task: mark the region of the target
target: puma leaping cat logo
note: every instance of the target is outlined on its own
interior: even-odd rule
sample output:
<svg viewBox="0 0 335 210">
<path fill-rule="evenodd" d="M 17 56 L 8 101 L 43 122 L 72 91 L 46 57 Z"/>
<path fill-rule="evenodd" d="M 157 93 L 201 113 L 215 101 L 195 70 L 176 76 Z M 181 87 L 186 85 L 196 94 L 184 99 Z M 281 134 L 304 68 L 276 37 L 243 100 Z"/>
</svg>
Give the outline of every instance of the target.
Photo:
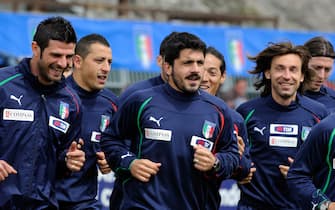
<svg viewBox="0 0 335 210">
<path fill-rule="evenodd" d="M 126 157 L 128 157 L 132 156 L 128 151 L 127 154 L 121 156 L 122 160 L 123 159 Z"/>
<path fill-rule="evenodd" d="M 312 206 L 313 204 L 312 209 L 312 210 L 316 210 L 316 208 L 318 205 L 318 203 L 313 203 L 312 201 Z"/>
<path fill-rule="evenodd" d="M 160 122 L 163 118 L 164 117 L 160 117 L 158 120 L 151 116 L 150 115 L 149 121 L 153 121 L 154 122 L 160 127 Z"/>
<path fill-rule="evenodd" d="M 14 100 L 18 102 L 21 107 L 22 103 L 21 105 L 21 98 L 22 100 L 23 96 L 22 94 L 18 99 L 16 96 L 12 95 L 10 95 L 10 99 Z"/>
<path fill-rule="evenodd" d="M 265 135 L 264 134 L 263 132 L 266 127 L 264 127 L 261 129 L 257 128 L 259 127 L 254 127 L 254 131 L 256 131 L 260 133 L 261 135 Z"/>
</svg>

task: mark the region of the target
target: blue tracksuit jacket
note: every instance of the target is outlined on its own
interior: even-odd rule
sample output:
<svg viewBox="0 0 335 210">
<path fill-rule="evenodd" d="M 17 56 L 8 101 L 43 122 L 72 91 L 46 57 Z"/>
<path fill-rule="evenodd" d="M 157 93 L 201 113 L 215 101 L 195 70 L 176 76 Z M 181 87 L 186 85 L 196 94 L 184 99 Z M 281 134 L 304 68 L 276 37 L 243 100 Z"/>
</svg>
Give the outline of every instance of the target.
<svg viewBox="0 0 335 210">
<path fill-rule="evenodd" d="M 125 89 L 118 99 L 119 99 L 119 104 L 120 104 L 125 101 L 127 97 L 128 97 L 133 93 L 137 91 L 142 90 L 156 86 L 161 85 L 165 83 L 163 79 L 162 80 L 161 75 L 158 75 L 158 76 L 145 80 L 137 82 Z M 114 183 L 112 193 L 110 197 L 110 210 L 118 210 L 122 199 L 122 182 L 121 177 L 117 176 Z"/>
<path fill-rule="evenodd" d="M 55 192 L 55 185 L 56 165 L 58 176 L 66 172 L 65 154 L 69 146 L 72 141 L 78 139 L 80 128 L 81 115 L 79 99 L 74 90 L 66 85 L 64 79 L 60 82 L 49 86 L 45 86 L 39 83 L 36 77 L 31 74 L 29 63 L 31 59 L 25 59 L 16 66 L 1 69 L 0 80 L 0 96 L 1 100 L 0 105 L 0 159 L 5 160 L 17 170 L 19 174 L 12 174 L 4 181 L 0 182 L 0 207 L 4 206 L 9 209 L 14 208 L 12 205 L 24 205 L 24 209 L 31 209 L 30 204 L 36 209 L 43 206 L 57 206 Z"/>
<path fill-rule="evenodd" d="M 161 75 L 158 75 L 158 76 L 145 80 L 137 82 L 125 89 L 122 93 L 119 98 L 120 104 L 129 96 L 133 93 L 137 91 L 142 90 L 156 86 L 161 85 L 165 83 L 163 79 L 162 80 Z"/>
<path fill-rule="evenodd" d="M 208 199 L 209 182 L 218 176 L 229 177 L 237 166 L 239 157 L 237 150 L 236 138 L 233 133 L 233 126 L 231 116 L 226 105 L 221 100 L 202 91 L 192 94 L 184 94 L 171 88 L 168 84 L 166 84 L 149 89 L 138 91 L 130 96 L 115 115 L 110 128 L 103 134 L 102 145 L 109 162 L 117 173 L 124 176 L 129 172 L 130 163 L 137 158 L 144 158 L 163 163 L 158 173 L 146 184 L 131 177 L 123 183 L 123 198 L 120 209 L 130 209 L 134 208 L 149 209 L 204 209 Z M 209 147 L 218 157 L 223 167 L 216 173 L 204 173 L 194 169 L 193 160 L 194 151 L 191 145 L 192 139 Z M 124 139 L 131 139 L 130 148 L 124 143 Z"/>
<path fill-rule="evenodd" d="M 282 106 L 276 103 L 271 95 L 266 97 L 260 97 L 249 101 L 238 107 L 237 111 L 244 117 L 248 133 L 250 145 L 250 155 L 253 162 L 255 163 L 256 171 L 250 184 L 240 185 L 241 195 L 240 205 L 245 205 L 263 209 L 299 209 L 296 202 L 290 198 L 286 181 L 279 169 L 278 165 L 289 165 L 288 161 L 288 157 L 294 158 L 301 144 L 305 141 L 312 126 L 328 115 L 326 108 L 321 104 L 304 96 L 297 95 L 297 100 L 288 106 Z"/>
<path fill-rule="evenodd" d="M 335 112 L 335 91 L 332 89 L 328 87 L 324 86 L 322 86 L 319 92 L 307 91 L 303 94 L 306 96 L 319 102 L 320 103 L 324 104 L 329 111 L 330 112 L 332 113 Z"/>
<path fill-rule="evenodd" d="M 335 132 L 335 114 L 332 114 L 313 127 L 306 141 L 298 152 L 294 162 L 291 167 L 288 174 L 288 184 L 290 189 L 293 193 L 296 200 L 301 200 L 302 208 L 305 209 L 312 209 L 313 206 L 317 205 L 322 201 L 327 198 L 332 201 L 335 201 L 335 181 L 334 177 L 335 169 L 335 144 L 334 140 Z"/>
<path fill-rule="evenodd" d="M 82 116 L 81 131 L 80 137 L 84 139 L 83 151 L 85 152 L 86 160 L 84 165 L 81 171 L 64 176 L 59 179 L 57 185 L 57 200 L 64 202 L 69 202 L 73 204 L 83 202 L 90 200 L 94 200 L 97 194 L 97 175 L 98 177 L 96 152 L 100 150 L 100 142 L 101 134 L 107 127 L 110 123 L 113 115 L 117 109 L 117 97 L 112 92 L 107 89 L 93 92 L 88 92 L 77 85 L 72 76 L 66 79 L 67 84 L 75 90 L 81 99 L 83 112 Z M 89 209 L 89 206 L 85 207 Z"/>
<path fill-rule="evenodd" d="M 246 146 L 246 150 L 245 155 L 242 156 L 240 160 L 240 164 L 238 168 L 234 173 L 233 178 L 239 180 L 244 178 L 248 175 L 251 165 L 250 157 L 248 155 L 248 147 L 246 127 L 245 128 L 244 120 L 241 115 L 234 110 L 230 109 L 232 115 L 232 119 L 234 123 L 234 128 L 235 132 L 243 138 L 246 142 L 245 141 Z M 161 77 L 161 75 L 142 81 L 136 83 L 129 87 L 122 93 L 120 97 L 120 101 L 123 101 L 129 96 L 136 91 L 145 89 L 156 86 L 161 85 L 165 83 Z M 213 184 L 213 189 L 217 189 L 217 191 L 212 190 L 209 192 L 213 192 L 213 195 L 209 194 L 208 204 L 206 209 L 217 209 L 220 207 L 221 199 L 219 192 L 220 187 L 223 179 L 217 179 Z M 120 197 L 121 193 L 118 189 L 120 184 L 119 183 L 119 179 L 117 178 L 115 183 L 110 202 L 110 209 L 117 209 L 119 205 Z"/>
</svg>

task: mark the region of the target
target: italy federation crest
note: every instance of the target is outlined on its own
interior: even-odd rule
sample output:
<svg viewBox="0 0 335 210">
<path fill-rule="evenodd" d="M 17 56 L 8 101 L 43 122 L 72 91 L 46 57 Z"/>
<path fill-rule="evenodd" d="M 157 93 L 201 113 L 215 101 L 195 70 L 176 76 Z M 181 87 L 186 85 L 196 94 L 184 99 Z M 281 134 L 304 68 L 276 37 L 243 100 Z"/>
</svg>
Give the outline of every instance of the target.
<svg viewBox="0 0 335 210">
<path fill-rule="evenodd" d="M 215 130 L 216 124 L 209 121 L 205 120 L 202 131 L 203 136 L 207 139 L 210 138 L 212 138 Z"/>
<path fill-rule="evenodd" d="M 110 123 L 110 117 L 106 115 L 101 115 L 101 116 L 100 131 L 103 132 L 104 132 L 106 128 L 107 128 Z"/>
<path fill-rule="evenodd" d="M 311 127 L 309 127 L 303 126 L 302 129 L 301 134 L 301 138 L 304 142 L 305 141 L 309 134 L 311 130 Z"/>
<path fill-rule="evenodd" d="M 59 115 L 61 119 L 65 119 L 68 118 L 69 114 L 69 104 L 62 101 L 60 103 L 59 111 Z"/>
</svg>

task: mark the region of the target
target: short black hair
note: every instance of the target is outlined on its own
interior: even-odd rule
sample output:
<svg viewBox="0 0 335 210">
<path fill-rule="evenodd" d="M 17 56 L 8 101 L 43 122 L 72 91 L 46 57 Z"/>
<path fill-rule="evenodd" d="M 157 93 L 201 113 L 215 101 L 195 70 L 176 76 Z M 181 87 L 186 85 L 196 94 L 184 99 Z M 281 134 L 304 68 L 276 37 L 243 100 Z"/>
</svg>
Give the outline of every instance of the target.
<svg viewBox="0 0 335 210">
<path fill-rule="evenodd" d="M 57 17 L 50 17 L 40 22 L 37 28 L 32 41 L 36 41 L 38 45 L 41 49 L 41 53 L 48 45 L 50 40 L 55 40 L 67 43 L 76 43 L 77 41 L 76 33 L 75 33 L 74 29 L 69 21 L 60 16 L 55 16 Z"/>
<path fill-rule="evenodd" d="M 206 54 L 210 54 L 214 56 L 220 60 L 221 61 L 220 72 L 221 70 L 221 75 L 223 75 L 225 73 L 226 69 L 226 65 L 225 60 L 223 54 L 218 51 L 218 50 L 213 47 L 211 47 L 211 46 L 206 49 Z"/>
<path fill-rule="evenodd" d="M 164 58 L 165 60 L 168 64 L 173 66 L 174 62 L 175 59 L 179 58 L 180 54 L 180 52 L 184 49 L 189 49 L 202 51 L 202 52 L 205 57 L 206 51 L 206 45 L 200 38 L 193 34 L 191 34 L 187 32 L 181 32 L 176 34 L 169 39 L 168 39 L 166 43 L 165 54 Z"/>
<path fill-rule="evenodd" d="M 75 54 L 79 55 L 83 58 L 84 58 L 90 53 L 89 49 L 92 44 L 97 43 L 101 44 L 107 47 L 110 47 L 110 45 L 108 41 L 102 35 L 93 33 L 95 34 L 90 34 L 83 37 L 79 40 L 75 48 Z"/>
<path fill-rule="evenodd" d="M 160 45 L 159 52 L 159 56 L 160 54 L 163 58 L 164 57 L 166 45 L 168 40 L 175 35 L 179 33 L 177 32 L 171 32 L 170 34 L 165 37 L 162 41 Z"/>
</svg>

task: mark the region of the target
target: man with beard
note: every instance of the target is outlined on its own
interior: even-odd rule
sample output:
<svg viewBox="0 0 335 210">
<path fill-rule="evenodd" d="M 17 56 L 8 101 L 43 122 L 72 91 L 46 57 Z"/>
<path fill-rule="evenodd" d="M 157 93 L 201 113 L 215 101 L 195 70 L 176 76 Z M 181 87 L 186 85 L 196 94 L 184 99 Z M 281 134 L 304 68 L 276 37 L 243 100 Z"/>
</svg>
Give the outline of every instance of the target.
<svg viewBox="0 0 335 210">
<path fill-rule="evenodd" d="M 304 45 L 309 51 L 312 56 L 308 64 L 308 71 L 311 75 L 311 78 L 305 82 L 304 87 L 305 92 L 304 94 L 308 97 L 317 101 L 323 104 L 328 108 L 330 112 L 335 112 L 335 91 L 325 85 L 328 79 L 332 72 L 335 58 L 335 54 L 333 46 L 329 41 L 322 37 L 314 37 L 306 42 Z"/>
<path fill-rule="evenodd" d="M 291 198 L 286 181 L 287 172 L 299 148 L 306 139 L 311 128 L 322 119 L 328 115 L 325 106 L 300 94 L 302 91 L 302 82 L 304 81 L 308 63 L 310 56 L 308 51 L 302 46 L 294 46 L 289 42 L 284 42 L 280 43 L 273 43 L 254 57 L 249 58 L 256 63 L 256 67 L 250 73 L 258 76 L 259 80 L 254 83 L 257 90 L 262 89 L 260 97 L 251 100 L 238 107 L 237 111 L 244 117 L 247 129 L 249 142 L 250 146 L 249 150 L 251 158 L 254 163 L 257 170 L 249 184 L 241 185 L 241 198 L 238 205 L 238 209 L 245 210 L 267 209 L 278 210 L 287 210 L 300 209 L 296 200 Z"/>
<path fill-rule="evenodd" d="M 120 104 L 121 103 L 130 95 L 136 91 L 142 90 L 164 84 L 167 80 L 167 76 L 165 74 L 163 70 L 164 64 L 164 56 L 166 44 L 169 39 L 173 36 L 179 32 L 172 32 L 164 38 L 160 44 L 159 53 L 156 60 L 157 61 L 157 65 L 160 67 L 161 71 L 159 75 L 148 79 L 137 82 L 131 85 L 124 90 L 118 99 Z M 115 179 L 112 193 L 110 197 L 110 210 L 118 210 L 119 208 L 120 203 L 122 199 L 122 183 L 123 181 L 120 176 L 116 176 Z"/>
<path fill-rule="evenodd" d="M 111 126 L 103 133 L 102 146 L 111 167 L 119 176 L 123 176 L 123 197 L 119 209 L 204 209 L 208 201 L 209 180 L 215 179 L 219 176 L 229 177 L 237 166 L 239 157 L 235 136 L 233 134 L 233 127 L 232 120 L 227 107 L 221 100 L 205 92 L 198 91 L 204 70 L 204 59 L 206 48 L 206 44 L 194 35 L 185 32 L 177 34 L 167 41 L 165 54 L 164 72 L 168 79 L 166 84 L 136 92 L 127 98 L 113 118 Z M 124 140 L 131 140 L 130 145 L 126 144 Z"/>
<path fill-rule="evenodd" d="M 96 199 L 98 186 L 97 175 L 98 177 L 97 164 L 103 174 L 112 172 L 106 161 L 104 153 L 100 149 L 100 144 L 101 133 L 106 129 L 110 122 L 113 115 L 117 109 L 117 97 L 109 90 L 105 86 L 111 69 L 112 57 L 112 51 L 109 43 L 104 37 L 98 34 L 91 34 L 83 37 L 77 43 L 73 60 L 74 68 L 72 75 L 67 78 L 67 82 L 78 94 L 82 102 L 82 108 L 83 112 L 82 117 L 81 136 L 84 140 L 84 144 L 82 148 L 86 155 L 86 161 L 84 166 L 81 171 L 61 177 L 57 181 L 57 197 L 60 209 L 64 210 L 81 209 L 99 210 L 102 207 Z"/>
<path fill-rule="evenodd" d="M 0 209 L 58 209 L 55 193 L 55 176 L 74 171 L 79 171 L 85 162 L 85 153 L 79 149 L 82 139 L 77 143 L 80 130 L 81 113 L 79 99 L 75 92 L 66 85 L 62 75 L 64 70 L 72 66 L 72 59 L 76 42 L 76 34 L 70 23 L 62 17 L 52 17 L 41 22 L 38 26 L 31 45 L 33 54 L 32 58 L 25 58 L 16 66 L 2 69 L 0 79 L 1 103 L 0 107 L 2 115 L 0 122 Z"/>
</svg>

